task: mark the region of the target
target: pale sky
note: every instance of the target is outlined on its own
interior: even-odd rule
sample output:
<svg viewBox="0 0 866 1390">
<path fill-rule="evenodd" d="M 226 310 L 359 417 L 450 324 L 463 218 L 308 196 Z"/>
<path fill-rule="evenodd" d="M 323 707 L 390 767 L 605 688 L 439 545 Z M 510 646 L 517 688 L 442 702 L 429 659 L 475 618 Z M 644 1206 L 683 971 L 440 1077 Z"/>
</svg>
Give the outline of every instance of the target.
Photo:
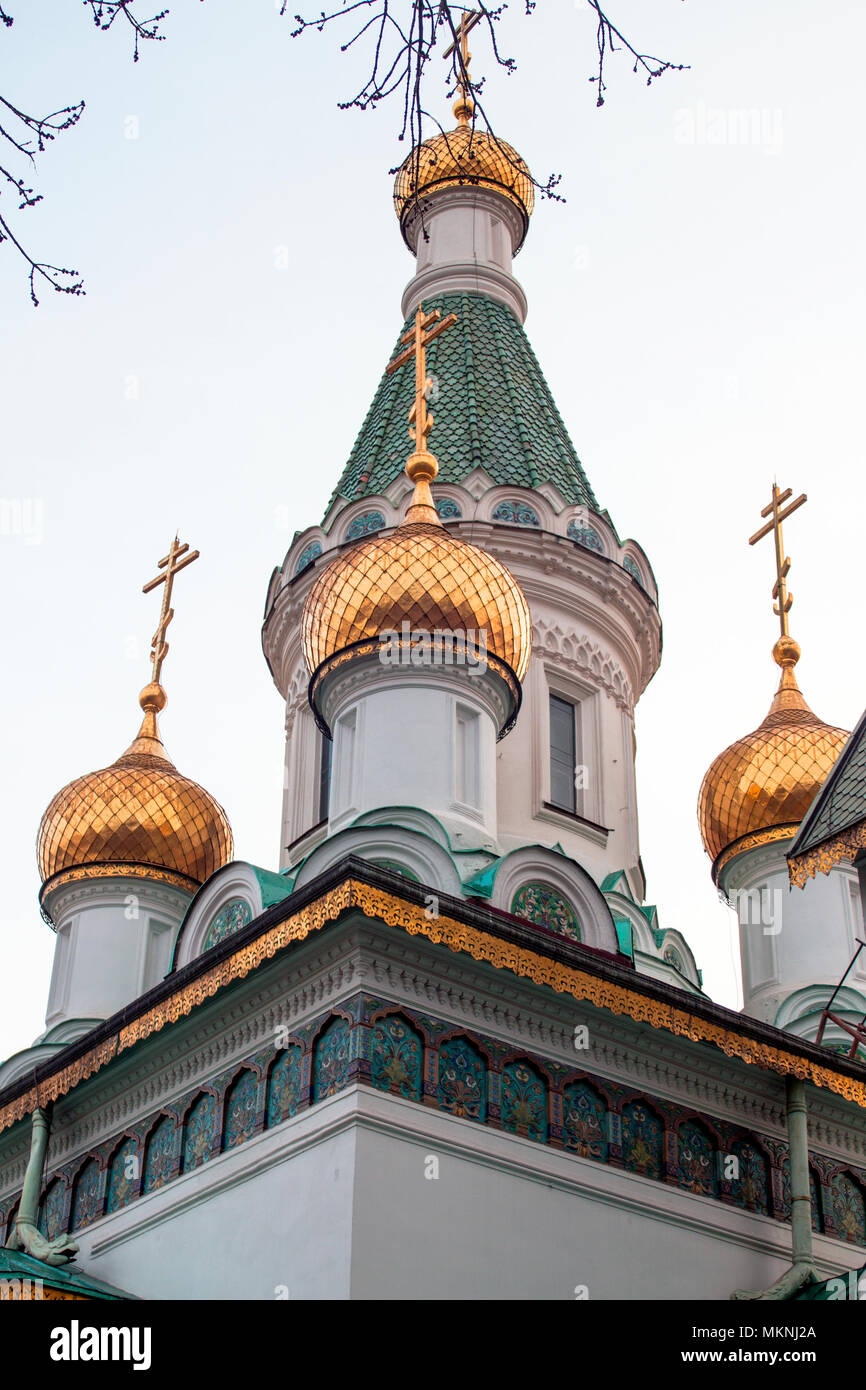
<svg viewBox="0 0 866 1390">
<path fill-rule="evenodd" d="M 13 3 L 14 29 L 1 32 L 7 97 L 38 115 L 84 96 L 86 115 L 39 159 L 40 206 L 13 217 L 16 231 L 39 256 L 85 273 L 85 299 L 45 293 L 32 309 L 23 265 L 9 244 L 0 246 L 3 425 L 0 501 L 23 506 L 24 528 L 3 522 L 0 549 L 5 649 L 2 826 L 4 890 L 0 904 L 0 1058 L 29 1045 L 42 1029 L 55 937 L 39 917 L 34 843 L 42 811 L 63 783 L 115 759 L 134 737 L 159 601 L 140 593 L 176 529 L 202 556 L 177 582 L 161 731 L 172 759 L 222 801 L 234 827 L 237 857 L 278 867 L 284 712 L 261 653 L 260 628 L 268 580 L 296 531 L 320 520 L 401 326 L 400 292 L 414 269 L 393 216 L 389 170 L 405 155 L 393 101 L 368 115 L 336 109 L 366 75 L 361 54 L 339 55 L 336 33 L 291 38 L 277 0 L 176 0 L 161 44 L 145 45 L 136 65 L 125 32 L 97 33 L 81 5 Z M 663 664 L 637 708 L 639 810 L 649 902 L 690 941 L 711 996 L 734 1007 L 739 1001 L 733 916 L 716 899 L 694 812 L 702 775 L 717 751 L 761 722 L 775 689 L 771 546 L 747 547 L 774 478 L 810 499 L 786 529 L 801 689 L 820 717 L 851 729 L 864 705 L 858 605 L 863 497 L 863 59 L 866 13 L 854 0 L 700 3 L 694 0 L 609 0 L 614 22 L 649 51 L 692 66 L 646 87 L 624 55 L 610 64 L 606 105 L 597 110 L 592 86 L 595 28 L 586 3 L 544 0 L 530 19 L 514 0 L 500 26 L 501 49 L 520 63 L 512 78 L 495 71 L 482 38 L 472 45 L 497 133 L 517 147 L 540 179 L 558 171 L 567 203 L 540 202 L 515 269 L 529 296 L 527 330 L 603 509 L 647 551 L 659 585 L 664 638 Z M 445 120 L 444 86 L 429 96 Z"/>
</svg>

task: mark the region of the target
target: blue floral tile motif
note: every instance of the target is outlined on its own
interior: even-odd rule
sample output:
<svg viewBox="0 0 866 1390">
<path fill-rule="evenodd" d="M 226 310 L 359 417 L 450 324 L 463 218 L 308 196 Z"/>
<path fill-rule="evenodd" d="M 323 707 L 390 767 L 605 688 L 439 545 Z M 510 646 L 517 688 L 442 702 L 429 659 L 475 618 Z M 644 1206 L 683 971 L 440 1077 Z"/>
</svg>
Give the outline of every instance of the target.
<svg viewBox="0 0 866 1390">
<path fill-rule="evenodd" d="M 683 961 L 678 951 L 673 946 L 669 946 L 664 949 L 663 957 L 664 961 L 670 964 L 682 974 L 686 973 Z"/>
<path fill-rule="evenodd" d="M 235 899 L 223 907 L 214 917 L 208 929 L 202 950 L 208 950 L 249 923 L 252 919 L 252 909 L 246 901 L 239 899 Z"/>
<path fill-rule="evenodd" d="M 545 1143 L 547 1136 L 547 1088 L 543 1079 L 533 1067 L 521 1059 L 510 1063 L 504 1067 L 501 1079 L 501 1121 L 503 1129 Z"/>
<path fill-rule="evenodd" d="M 351 1058 L 351 1045 L 352 1031 L 350 1021 L 338 1016 L 322 1033 L 316 1045 L 314 1064 L 314 1100 L 318 1101 L 336 1093 L 347 1085 Z"/>
<path fill-rule="evenodd" d="M 268 1084 L 267 1107 L 267 1124 L 269 1128 L 278 1124 L 294 1115 L 300 1103 L 301 1077 L 301 1048 L 294 1044 L 283 1049 L 271 1068 Z"/>
<path fill-rule="evenodd" d="M 441 520 L 460 519 L 463 515 L 462 510 L 454 500 L 448 497 L 440 497 L 435 500 L 436 510 Z"/>
<path fill-rule="evenodd" d="M 403 1096 L 409 1099 L 420 1100 L 421 1096 L 423 1049 L 422 1037 L 399 1015 L 391 1015 L 376 1021 L 371 1030 L 371 1083 L 379 1089 Z"/>
<path fill-rule="evenodd" d="M 737 1160 L 737 1175 L 730 1180 L 730 1194 L 733 1202 L 749 1211 L 770 1214 L 770 1185 L 768 1161 L 759 1148 L 749 1140 L 738 1140 L 731 1146 L 730 1155 Z"/>
<path fill-rule="evenodd" d="M 662 1179 L 664 1172 L 663 1145 L 663 1125 L 661 1119 L 642 1101 L 635 1101 L 623 1106 L 621 1120 L 623 1165 L 627 1169 L 655 1179 Z"/>
<path fill-rule="evenodd" d="M 520 917 L 579 942 L 581 938 L 578 920 L 569 903 L 556 889 L 546 883 L 532 882 L 522 886 L 512 899 L 511 910 L 512 915 Z"/>
<path fill-rule="evenodd" d="M 676 1175 L 679 1185 L 697 1194 L 711 1196 L 717 1195 L 717 1182 L 715 1172 L 715 1158 L 713 1142 L 709 1134 L 698 1122 L 688 1121 L 680 1125 L 677 1135 L 677 1164 Z"/>
<path fill-rule="evenodd" d="M 100 1179 L 99 1166 L 96 1159 L 90 1159 L 81 1169 L 74 1183 L 71 1210 L 70 1229 L 75 1230 L 83 1228 L 98 1218 L 101 1214 Z"/>
<path fill-rule="evenodd" d="M 318 541 L 314 541 L 304 549 L 299 557 L 295 566 L 295 574 L 297 575 L 310 565 L 319 556 L 324 552 L 322 546 Z"/>
<path fill-rule="evenodd" d="M 55 1179 L 48 1186 L 43 1196 L 38 1230 L 50 1240 L 63 1233 L 63 1220 L 65 1193 L 65 1185 L 59 1180 Z"/>
<path fill-rule="evenodd" d="M 258 1103 L 258 1077 L 250 1070 L 245 1070 L 235 1080 L 226 1095 L 224 1129 L 224 1148 L 228 1149 L 240 1145 L 251 1137 L 255 1131 Z"/>
<path fill-rule="evenodd" d="M 135 1140 L 131 1137 L 124 1140 L 114 1152 L 109 1167 L 107 1187 L 107 1212 L 111 1213 L 127 1205 L 133 1198 L 140 1169 L 140 1160 Z"/>
<path fill-rule="evenodd" d="M 539 527 L 539 520 L 534 510 L 526 504 L 516 499 L 508 499 L 499 503 L 492 513 L 492 520 L 522 526 Z"/>
<path fill-rule="evenodd" d="M 153 1128 L 147 1143 L 142 1190 L 145 1194 L 163 1186 L 173 1175 L 173 1163 L 176 1125 L 172 1117 L 166 1116 Z"/>
<path fill-rule="evenodd" d="M 569 522 L 567 533 L 569 537 L 583 547 L 594 551 L 600 554 L 604 553 L 602 541 L 597 531 L 592 527 L 579 523 L 574 519 Z"/>
<path fill-rule="evenodd" d="M 209 1160 L 213 1151 L 216 1108 L 216 1099 L 211 1093 L 202 1093 L 193 1103 L 187 1114 L 184 1130 L 182 1157 L 182 1172 L 189 1172 Z"/>
<path fill-rule="evenodd" d="M 782 1159 L 781 1168 L 781 1218 L 786 1221 L 791 1221 L 792 1209 L 790 1169 L 790 1158 L 786 1156 Z M 813 1171 L 810 1167 L 809 1180 L 811 1215 L 811 1225 L 813 1232 L 820 1233 L 822 1228 L 821 1203 L 819 1188 Z"/>
<path fill-rule="evenodd" d="M 831 1192 L 831 1202 L 834 1228 L 839 1237 L 859 1246 L 866 1246 L 866 1209 L 863 1190 L 847 1173 L 839 1173 L 832 1178 L 830 1186 Z"/>
<path fill-rule="evenodd" d="M 357 516 L 350 525 L 344 537 L 347 542 L 378 531 L 385 527 L 385 519 L 380 511 L 370 511 Z"/>
<path fill-rule="evenodd" d="M 481 1121 L 485 1121 L 487 1110 L 486 1081 L 486 1068 L 482 1057 L 466 1038 L 454 1038 L 444 1042 L 439 1052 L 438 1104 L 440 1108 L 458 1116 Z"/>
<path fill-rule="evenodd" d="M 563 1140 L 565 1147 L 584 1157 L 606 1162 L 608 1153 L 607 1130 L 607 1107 L 604 1100 L 590 1084 L 584 1080 L 566 1085 L 563 1096 Z"/>
<path fill-rule="evenodd" d="M 640 571 L 636 563 L 628 554 L 623 560 L 622 564 L 627 573 L 639 583 L 643 589 L 644 582 Z"/>
</svg>

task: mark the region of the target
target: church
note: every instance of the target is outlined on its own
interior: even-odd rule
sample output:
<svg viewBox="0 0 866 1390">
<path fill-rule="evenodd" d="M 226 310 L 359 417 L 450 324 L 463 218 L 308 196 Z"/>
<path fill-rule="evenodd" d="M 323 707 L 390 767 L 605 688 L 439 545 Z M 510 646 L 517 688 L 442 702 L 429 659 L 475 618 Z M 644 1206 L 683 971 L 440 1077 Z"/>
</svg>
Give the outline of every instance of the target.
<svg viewBox="0 0 866 1390">
<path fill-rule="evenodd" d="M 322 520 L 299 530 L 266 586 L 261 647 L 286 713 L 280 861 L 263 866 L 236 859 L 228 813 L 170 758 L 162 741 L 163 671 L 177 577 L 198 555 L 176 537 L 145 589 L 162 600 L 150 671 L 124 753 L 57 791 L 38 826 L 39 908 L 56 941 L 43 1034 L 0 1064 L 0 1293 L 16 1299 L 329 1299 L 778 1300 L 858 1296 L 847 1275 L 866 1266 L 866 951 L 866 726 L 850 734 L 814 714 L 797 682 L 782 524 L 805 500 L 775 486 L 754 543 L 773 538 L 778 636 L 767 661 L 763 720 L 717 755 L 699 788 L 698 815 L 711 878 L 738 918 L 745 1005 L 740 1013 L 710 1000 L 688 942 L 646 898 L 635 797 L 636 705 L 662 659 L 659 599 L 650 559 L 598 501 L 524 329 L 528 302 L 512 265 L 528 236 L 536 186 L 518 151 L 475 124 L 464 26 L 455 127 L 416 146 L 398 172 L 393 197 L 400 237 L 416 263 L 395 318 L 396 342 Z"/>
</svg>

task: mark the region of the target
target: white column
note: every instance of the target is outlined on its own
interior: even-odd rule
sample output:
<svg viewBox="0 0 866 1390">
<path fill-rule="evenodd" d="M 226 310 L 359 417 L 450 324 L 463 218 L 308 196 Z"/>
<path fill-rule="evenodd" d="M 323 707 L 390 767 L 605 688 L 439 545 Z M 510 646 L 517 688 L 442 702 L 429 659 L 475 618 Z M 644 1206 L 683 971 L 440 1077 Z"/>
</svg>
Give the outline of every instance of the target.
<svg viewBox="0 0 866 1390">
<path fill-rule="evenodd" d="M 407 223 L 406 235 L 417 256 L 417 270 L 403 294 L 402 307 L 405 318 L 414 315 L 420 301 L 443 294 L 457 292 L 480 293 L 506 304 L 522 324 L 526 319 L 527 305 L 525 293 L 511 271 L 513 257 L 523 235 L 523 222 L 518 209 L 506 198 L 491 190 L 469 186 L 458 187 L 432 194 L 425 203 L 423 231 L 418 214 Z"/>
</svg>

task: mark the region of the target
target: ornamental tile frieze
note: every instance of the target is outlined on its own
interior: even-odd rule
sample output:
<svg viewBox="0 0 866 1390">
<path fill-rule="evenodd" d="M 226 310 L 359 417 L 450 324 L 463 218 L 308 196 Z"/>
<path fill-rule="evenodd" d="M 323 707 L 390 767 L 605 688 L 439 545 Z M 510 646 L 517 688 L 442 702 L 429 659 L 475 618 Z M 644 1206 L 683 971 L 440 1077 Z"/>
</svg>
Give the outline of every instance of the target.
<svg viewBox="0 0 866 1390">
<path fill-rule="evenodd" d="M 73 1231 L 132 1204 L 140 1194 L 156 1190 L 357 1083 L 587 1160 L 681 1188 L 705 1199 L 790 1222 L 791 1200 L 787 1144 L 774 1137 L 759 1135 L 548 1058 L 513 1052 L 500 1040 L 395 1004 L 382 996 L 359 994 L 293 1033 L 281 1028 L 271 1044 L 203 1088 L 193 1089 L 185 1097 L 47 1177 L 39 1220 L 47 1235 Z M 809 1155 L 813 1229 L 866 1248 L 866 1171 L 819 1154 Z M 0 1232 L 9 1229 L 18 1203 L 15 1196 L 0 1209 Z"/>
</svg>

